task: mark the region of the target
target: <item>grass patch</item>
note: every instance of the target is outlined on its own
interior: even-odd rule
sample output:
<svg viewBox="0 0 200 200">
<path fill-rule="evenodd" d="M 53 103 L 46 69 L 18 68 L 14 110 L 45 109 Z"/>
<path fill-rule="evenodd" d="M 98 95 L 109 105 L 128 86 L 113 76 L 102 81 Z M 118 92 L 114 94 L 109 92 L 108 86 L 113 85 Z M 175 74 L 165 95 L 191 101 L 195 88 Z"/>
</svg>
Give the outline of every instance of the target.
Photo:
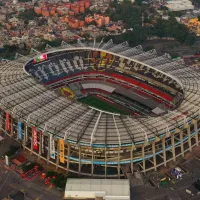
<svg viewBox="0 0 200 200">
<path fill-rule="evenodd" d="M 83 98 L 79 100 L 79 101 L 88 105 L 96 108 L 102 110 L 114 113 L 118 113 L 126 115 L 127 113 L 124 111 L 116 107 L 116 105 L 105 101 L 104 100 L 99 98 L 95 96 L 90 96 Z"/>
</svg>

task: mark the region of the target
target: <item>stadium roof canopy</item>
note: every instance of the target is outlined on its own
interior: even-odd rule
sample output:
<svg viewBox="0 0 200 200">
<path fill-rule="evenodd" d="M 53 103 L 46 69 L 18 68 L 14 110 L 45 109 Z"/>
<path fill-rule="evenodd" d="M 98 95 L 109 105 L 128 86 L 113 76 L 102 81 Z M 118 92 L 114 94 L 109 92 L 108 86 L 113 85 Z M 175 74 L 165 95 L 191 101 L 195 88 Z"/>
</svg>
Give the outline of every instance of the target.
<svg viewBox="0 0 200 200">
<path fill-rule="evenodd" d="M 32 53 L 27 56 L 18 55 L 15 61 L 1 60 L 0 67 L 0 106 L 22 121 L 25 121 L 31 125 L 35 125 L 40 130 L 47 133 L 50 133 L 74 143 L 78 143 L 81 145 L 99 145 L 99 147 L 112 146 L 116 145 L 119 146 L 123 145 L 127 146 L 150 141 L 159 139 L 159 137 L 167 132 L 174 132 L 177 128 L 181 128 L 186 123 L 190 123 L 199 115 L 200 101 L 200 93 L 199 89 L 200 79 L 200 74 L 189 67 L 185 66 L 181 60 L 172 60 L 169 55 L 158 56 L 155 50 L 144 53 L 141 46 L 130 48 L 127 43 L 114 45 L 111 40 L 104 44 L 102 43 L 99 44 L 95 43 L 89 48 L 104 50 L 138 60 L 155 69 L 168 74 L 179 81 L 184 90 L 184 100 L 176 110 L 169 112 L 162 116 L 154 117 L 149 116 L 138 118 L 100 111 L 77 102 L 71 101 L 61 96 L 47 87 L 43 86 L 36 80 L 25 72 L 23 68 L 25 63 L 40 53 L 33 49 Z M 74 47 L 65 43 L 59 49 L 76 48 L 84 48 L 84 44 L 79 41 Z M 49 47 L 46 52 L 59 50 Z"/>
</svg>

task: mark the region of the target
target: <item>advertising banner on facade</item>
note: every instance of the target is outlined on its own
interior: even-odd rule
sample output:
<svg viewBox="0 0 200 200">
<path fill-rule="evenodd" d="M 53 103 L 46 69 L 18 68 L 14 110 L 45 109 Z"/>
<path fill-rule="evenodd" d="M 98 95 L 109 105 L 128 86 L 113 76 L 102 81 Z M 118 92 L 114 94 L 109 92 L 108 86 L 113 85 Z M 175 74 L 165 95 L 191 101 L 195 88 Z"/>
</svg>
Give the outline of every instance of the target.
<svg viewBox="0 0 200 200">
<path fill-rule="evenodd" d="M 50 157 L 53 159 L 55 159 L 55 141 L 53 139 L 52 135 L 50 135 Z"/>
<path fill-rule="evenodd" d="M 10 117 L 10 114 L 8 113 L 6 113 L 6 129 L 7 131 L 11 131 Z"/>
<path fill-rule="evenodd" d="M 59 139 L 59 143 L 60 157 L 60 162 L 62 163 L 66 162 L 64 160 L 64 140 Z"/>
<path fill-rule="evenodd" d="M 33 148 L 34 150 L 38 150 L 38 145 L 37 138 L 37 134 L 36 127 L 32 127 L 32 138 Z"/>
<path fill-rule="evenodd" d="M 22 123 L 20 122 L 18 122 L 18 136 L 19 140 L 22 140 Z"/>
</svg>

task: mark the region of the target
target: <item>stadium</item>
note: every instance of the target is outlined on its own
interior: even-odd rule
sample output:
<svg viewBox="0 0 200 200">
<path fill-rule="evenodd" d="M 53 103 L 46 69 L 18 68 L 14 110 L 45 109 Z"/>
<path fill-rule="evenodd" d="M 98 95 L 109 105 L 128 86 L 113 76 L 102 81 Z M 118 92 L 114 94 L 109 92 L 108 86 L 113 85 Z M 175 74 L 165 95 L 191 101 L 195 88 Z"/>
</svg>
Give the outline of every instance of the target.
<svg viewBox="0 0 200 200">
<path fill-rule="evenodd" d="M 193 146 L 199 146 L 199 126 L 200 90 L 199 92 L 200 76 L 198 71 L 185 65 L 181 59 L 172 60 L 169 54 L 158 55 L 155 50 L 145 51 L 139 46 L 132 48 L 127 43 L 115 44 L 110 40 L 106 43 L 85 44 L 78 40 L 77 44 L 71 45 L 63 42 L 59 48 L 54 48 L 47 45 L 46 49 L 43 53 L 32 49 L 28 57 L 17 54 L 15 61 L 1 60 L 0 75 L 0 98 L 1 128 L 3 133 L 18 140 L 26 150 L 49 163 L 55 166 L 56 171 L 58 168 L 84 176 L 108 178 L 123 177 L 126 172 L 132 172 L 139 170 L 145 173 L 151 170 L 156 170 L 162 166 L 166 166 L 169 161 L 176 161 L 178 156 L 183 156 L 187 151 L 191 151 Z"/>
</svg>

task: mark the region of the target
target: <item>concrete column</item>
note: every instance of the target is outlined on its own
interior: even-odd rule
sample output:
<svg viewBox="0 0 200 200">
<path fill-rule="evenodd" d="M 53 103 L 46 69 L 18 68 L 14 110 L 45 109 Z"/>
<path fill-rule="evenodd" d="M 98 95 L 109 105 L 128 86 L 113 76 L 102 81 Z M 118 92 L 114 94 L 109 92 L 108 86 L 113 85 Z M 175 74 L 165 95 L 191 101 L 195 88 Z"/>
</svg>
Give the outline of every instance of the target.
<svg viewBox="0 0 200 200">
<path fill-rule="evenodd" d="M 3 128 L 3 122 L 2 111 L 0 109 L 0 130 L 4 129 Z"/>
<path fill-rule="evenodd" d="M 26 124 L 26 128 L 25 137 L 25 144 L 27 144 L 28 140 L 28 124 Z"/>
<path fill-rule="evenodd" d="M 106 154 L 107 150 L 105 147 L 105 179 L 107 176 L 107 152 Z"/>
<path fill-rule="evenodd" d="M 180 134 L 180 140 L 181 150 L 181 154 L 183 158 L 184 156 L 184 150 L 183 137 L 183 132 L 182 131 L 178 134 Z"/>
<path fill-rule="evenodd" d="M 11 129 L 11 133 L 10 133 L 12 137 L 13 135 L 13 119 L 11 115 L 10 114 L 10 119 Z M 17 141 L 19 138 L 18 137 L 18 133 L 17 136 Z"/>
<path fill-rule="evenodd" d="M 18 123 L 17 123 L 17 128 L 16 128 L 17 130 L 15 134 L 17 135 L 17 140 L 21 139 L 19 137 Z M 11 130 L 12 130 L 12 127 Z M 23 130 L 22 130 L 23 133 Z M 12 125 L 12 126 L 14 126 Z M 24 143 L 22 142 L 22 143 Z M 23 144 L 22 145 L 23 145 Z"/>
<path fill-rule="evenodd" d="M 79 146 L 79 174 L 81 171 L 81 146 Z"/>
<path fill-rule="evenodd" d="M 57 137 L 57 151 L 56 164 L 56 171 L 57 171 L 59 164 L 60 151 L 59 140 Z"/>
<path fill-rule="evenodd" d="M 175 146 L 174 137 L 174 133 L 172 133 L 171 136 L 172 149 L 173 161 L 176 161 L 175 150 Z"/>
<path fill-rule="evenodd" d="M 50 135 L 48 133 L 48 144 L 47 157 L 47 163 L 49 163 L 50 157 Z"/>
<path fill-rule="evenodd" d="M 190 126 L 187 124 L 184 125 L 184 126 L 187 130 L 188 139 L 188 143 L 190 152 L 192 151 L 191 139 L 191 135 Z"/>
<path fill-rule="evenodd" d="M 198 133 L 197 120 L 193 120 L 194 127 L 195 133 L 196 146 L 199 146 L 199 138 Z"/>
<path fill-rule="evenodd" d="M 26 140 L 26 138 L 28 134 L 27 132 L 28 130 L 27 124 L 25 122 L 24 125 L 24 132 L 22 146 L 23 144 L 23 149 L 25 149 L 26 143 L 27 138 Z"/>
<path fill-rule="evenodd" d="M 42 159 L 41 158 L 42 146 L 42 133 L 41 132 L 37 132 L 39 133 L 39 150 L 38 155 L 39 153 L 38 160 Z"/>
<path fill-rule="evenodd" d="M 120 152 L 121 148 L 119 148 L 118 151 L 118 178 L 120 178 Z"/>
<path fill-rule="evenodd" d="M 145 145 L 143 143 L 142 147 L 142 151 L 143 165 L 143 170 L 145 174 L 146 172 L 145 159 L 145 150 L 144 149 Z"/>
<path fill-rule="evenodd" d="M 94 149 L 92 147 L 92 161 L 91 170 L 91 174 L 93 177 L 94 169 Z"/>
<path fill-rule="evenodd" d="M 165 140 L 165 135 L 162 139 L 162 142 L 163 154 L 164 166 L 166 166 L 166 153 Z"/>
<path fill-rule="evenodd" d="M 131 171 L 133 174 L 133 155 L 134 145 L 132 145 L 130 153 L 131 161 Z"/>
<path fill-rule="evenodd" d="M 71 148 L 70 143 L 66 144 L 68 145 L 67 154 L 67 158 L 68 156 L 67 161 L 67 172 L 69 170 L 70 158 L 69 160 Z"/>
<path fill-rule="evenodd" d="M 155 141 L 153 141 L 152 145 L 153 159 L 154 168 L 155 172 L 157 169 L 156 157 L 155 152 L 156 154 L 155 149 Z"/>
<path fill-rule="evenodd" d="M 32 137 L 31 135 L 31 149 L 30 154 L 34 153 L 33 152 L 33 134 L 31 132 Z"/>
</svg>

